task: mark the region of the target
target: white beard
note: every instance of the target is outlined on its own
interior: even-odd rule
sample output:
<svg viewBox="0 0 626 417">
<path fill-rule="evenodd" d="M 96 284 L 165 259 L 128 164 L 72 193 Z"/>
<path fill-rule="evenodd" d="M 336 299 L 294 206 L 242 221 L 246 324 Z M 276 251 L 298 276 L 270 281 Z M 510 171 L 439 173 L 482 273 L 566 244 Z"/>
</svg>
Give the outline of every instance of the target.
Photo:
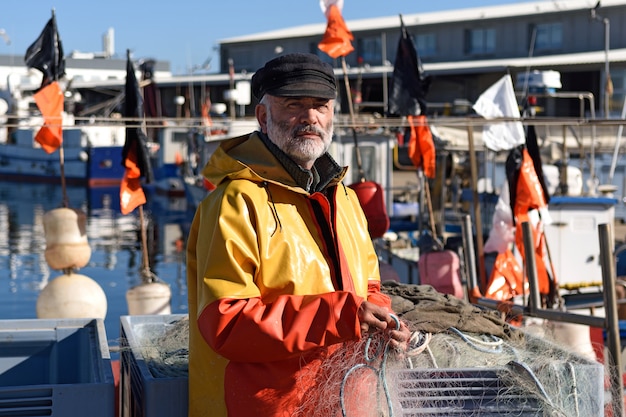
<svg viewBox="0 0 626 417">
<path fill-rule="evenodd" d="M 298 163 L 314 162 L 329 149 L 332 137 L 332 131 L 333 127 L 332 120 L 326 130 L 314 125 L 301 125 L 291 129 L 283 123 L 277 123 L 271 116 L 268 105 L 267 110 L 267 133 L 270 140 L 274 143 L 286 154 Z M 312 140 L 298 137 L 297 134 L 303 131 L 310 132 L 319 135 L 319 139 Z"/>
</svg>

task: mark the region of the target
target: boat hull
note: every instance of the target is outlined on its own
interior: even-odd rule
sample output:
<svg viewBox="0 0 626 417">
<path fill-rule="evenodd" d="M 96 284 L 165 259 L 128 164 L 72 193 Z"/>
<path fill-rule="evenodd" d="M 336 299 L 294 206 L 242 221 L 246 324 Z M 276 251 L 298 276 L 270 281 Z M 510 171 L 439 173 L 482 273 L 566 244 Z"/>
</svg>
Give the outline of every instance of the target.
<svg viewBox="0 0 626 417">
<path fill-rule="evenodd" d="M 49 154 L 34 143 L 32 131 L 28 130 L 19 130 L 15 132 L 14 141 L 0 145 L 0 180 L 32 182 L 59 183 L 63 177 L 68 185 L 108 186 L 119 185 L 124 173 L 124 168 L 122 164 L 122 145 L 102 146 L 81 146 L 81 129 L 69 129 L 64 132 L 64 138 L 62 150 L 57 150 Z"/>
</svg>

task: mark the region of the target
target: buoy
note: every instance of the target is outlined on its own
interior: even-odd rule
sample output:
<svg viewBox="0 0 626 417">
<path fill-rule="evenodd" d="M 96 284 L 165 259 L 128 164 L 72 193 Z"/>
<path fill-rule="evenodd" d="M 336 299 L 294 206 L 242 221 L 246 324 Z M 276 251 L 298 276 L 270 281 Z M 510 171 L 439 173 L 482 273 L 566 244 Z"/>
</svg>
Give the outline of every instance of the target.
<svg viewBox="0 0 626 417">
<path fill-rule="evenodd" d="M 171 309 L 170 305 L 171 299 L 171 290 L 168 284 L 161 282 L 145 282 L 131 288 L 127 291 L 126 296 L 128 307 L 129 315 L 158 315 L 171 314 Z"/>
<path fill-rule="evenodd" d="M 84 267 L 89 261 L 91 254 L 91 249 L 87 241 L 86 226 L 86 215 L 81 211 L 69 208 L 60 208 L 49 211 L 44 215 L 43 222 L 46 241 L 45 260 L 52 269 L 61 270 Z"/>
<path fill-rule="evenodd" d="M 64 274 L 53 279 L 46 285 L 40 293 L 36 305 L 37 318 L 99 318 L 104 319 L 107 311 L 107 301 L 106 296 L 103 290 L 97 282 L 86 276 L 78 274 Z"/>
</svg>

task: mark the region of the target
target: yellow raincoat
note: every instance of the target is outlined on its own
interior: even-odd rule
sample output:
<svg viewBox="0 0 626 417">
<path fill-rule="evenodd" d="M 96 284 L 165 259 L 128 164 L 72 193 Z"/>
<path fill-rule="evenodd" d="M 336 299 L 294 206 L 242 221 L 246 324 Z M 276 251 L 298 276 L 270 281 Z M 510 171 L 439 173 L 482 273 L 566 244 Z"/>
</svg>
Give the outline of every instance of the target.
<svg viewBox="0 0 626 417">
<path fill-rule="evenodd" d="M 217 186 L 197 209 L 188 239 L 187 261 L 190 331 L 189 374 L 189 417 L 291 416 L 303 394 L 310 387 L 305 380 L 311 380 L 322 358 L 340 343 L 361 338 L 357 310 L 364 299 L 389 308 L 389 298 L 380 293 L 378 259 L 369 236 L 365 217 L 354 192 L 340 182 L 347 168 L 321 192 L 309 193 L 299 187 L 257 135 L 253 134 L 223 142 L 203 171 L 206 178 Z"/>
</svg>

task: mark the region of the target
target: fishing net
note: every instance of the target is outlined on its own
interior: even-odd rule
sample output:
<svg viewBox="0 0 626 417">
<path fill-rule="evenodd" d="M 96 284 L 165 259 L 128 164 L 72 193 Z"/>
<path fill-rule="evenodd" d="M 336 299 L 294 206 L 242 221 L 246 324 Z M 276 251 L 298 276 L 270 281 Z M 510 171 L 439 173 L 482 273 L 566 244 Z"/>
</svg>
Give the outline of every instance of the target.
<svg viewBox="0 0 626 417">
<path fill-rule="evenodd" d="M 134 335 L 137 345 L 137 347 L 153 377 L 159 378 L 188 376 L 189 321 L 187 317 L 173 321 L 165 325 L 156 325 L 152 323 L 140 324 L 134 327 Z"/>
<path fill-rule="evenodd" d="M 418 417 L 425 416 L 516 416 L 587 417 L 604 415 L 604 372 L 603 365 L 564 348 L 544 338 L 539 338 L 510 327 L 496 311 L 482 309 L 457 298 L 436 292 L 431 286 L 407 285 L 390 282 L 384 284 L 383 291 L 391 297 L 394 310 L 413 332 L 407 352 L 397 352 L 390 348 L 383 332 L 355 342 L 347 344 L 327 357 L 316 372 L 314 389 L 308 391 L 296 416 Z"/>
<path fill-rule="evenodd" d="M 605 401 L 605 370 L 602 364 L 565 349 L 543 337 L 538 337 L 515 329 L 502 320 L 498 312 L 479 308 L 464 301 L 437 292 L 428 286 L 385 283 L 382 290 L 391 297 L 399 319 L 407 324 L 412 335 L 408 350 L 400 352 L 391 348 L 384 332 L 375 333 L 358 341 L 347 343 L 327 355 L 312 375 L 300 375 L 312 388 L 303 395 L 302 401 L 294 416 L 322 416 L 335 417 L 509 416 L 587 417 L 604 415 Z M 136 338 L 152 374 L 156 377 L 186 376 L 188 360 L 188 319 L 167 323 L 166 328 L 159 331 L 152 327 L 137 330 Z"/>
</svg>

